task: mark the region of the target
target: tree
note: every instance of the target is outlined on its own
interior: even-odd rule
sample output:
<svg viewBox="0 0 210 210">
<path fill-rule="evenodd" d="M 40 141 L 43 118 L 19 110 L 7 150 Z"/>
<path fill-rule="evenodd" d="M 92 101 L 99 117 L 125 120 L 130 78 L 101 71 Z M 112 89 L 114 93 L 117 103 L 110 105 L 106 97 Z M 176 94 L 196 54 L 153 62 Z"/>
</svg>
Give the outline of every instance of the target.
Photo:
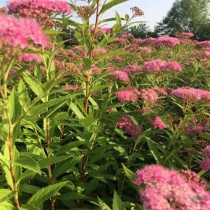
<svg viewBox="0 0 210 210">
<path fill-rule="evenodd" d="M 209 0 L 176 0 L 172 7 L 165 18 L 155 27 L 155 32 L 159 35 L 171 35 L 175 33 L 176 32 L 192 32 L 196 34 L 200 31 L 202 31 L 202 27 L 206 26 L 209 20 L 208 13 Z"/>
<path fill-rule="evenodd" d="M 138 24 L 140 25 L 136 25 L 128 28 L 127 33 L 133 34 L 132 35 L 136 38 L 143 38 L 141 39 L 149 37 L 151 34 L 152 33 L 149 27 L 147 26 L 149 25 L 143 24 Z"/>
</svg>

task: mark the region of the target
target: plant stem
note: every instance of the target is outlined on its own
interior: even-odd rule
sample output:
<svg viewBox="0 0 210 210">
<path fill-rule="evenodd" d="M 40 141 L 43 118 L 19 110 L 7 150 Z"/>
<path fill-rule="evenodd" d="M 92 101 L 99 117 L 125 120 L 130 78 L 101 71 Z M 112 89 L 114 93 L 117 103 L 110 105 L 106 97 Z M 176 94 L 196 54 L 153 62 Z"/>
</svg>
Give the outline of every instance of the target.
<svg viewBox="0 0 210 210">
<path fill-rule="evenodd" d="M 11 119 L 8 119 L 9 123 L 9 134 L 7 139 L 7 143 L 9 151 L 10 167 L 10 172 L 13 184 L 13 189 L 15 193 L 15 200 L 16 210 L 19 210 L 20 207 L 18 193 L 18 188 L 17 183 L 15 178 L 14 163 L 13 165 L 14 160 L 13 151 L 13 126 L 10 120 Z"/>
<path fill-rule="evenodd" d="M 11 68 L 14 62 L 14 58 L 5 70 L 4 69 L 3 76 L 3 82 L 1 90 L 1 95 L 3 103 L 3 108 L 6 115 L 8 126 L 9 127 L 7 137 L 6 143 L 7 143 L 9 154 L 9 161 L 10 161 L 9 165 L 9 169 L 12 180 L 13 188 L 14 193 L 15 191 L 15 206 L 16 210 L 19 210 L 20 206 L 18 194 L 18 185 L 15 176 L 14 164 L 13 145 L 13 128 L 14 126 L 11 119 L 10 112 L 8 105 L 8 95 L 7 82 L 9 71 Z"/>
</svg>

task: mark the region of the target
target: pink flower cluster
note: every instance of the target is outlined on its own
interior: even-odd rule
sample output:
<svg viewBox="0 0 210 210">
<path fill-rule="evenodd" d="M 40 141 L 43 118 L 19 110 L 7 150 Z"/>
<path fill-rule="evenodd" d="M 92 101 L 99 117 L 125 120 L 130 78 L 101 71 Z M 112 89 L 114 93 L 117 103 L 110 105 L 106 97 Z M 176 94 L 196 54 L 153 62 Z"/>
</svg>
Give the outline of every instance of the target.
<svg viewBox="0 0 210 210">
<path fill-rule="evenodd" d="M 156 103 L 158 99 L 158 95 L 157 94 L 153 89 L 148 88 L 146 89 L 141 89 L 140 92 L 139 97 L 145 101 L 151 104 L 155 104 Z"/>
<path fill-rule="evenodd" d="M 60 0 L 10 0 L 7 6 L 10 14 L 12 14 L 16 13 L 21 14 L 25 13 L 27 17 L 27 9 L 30 10 L 31 10 L 32 8 L 33 12 L 37 12 L 40 10 L 41 10 L 46 13 L 55 13 L 59 14 L 64 13 L 71 14 L 72 11 L 68 3 L 64 1 Z"/>
<path fill-rule="evenodd" d="M 175 46 L 179 44 L 180 44 L 180 42 L 178 38 L 171 37 L 167 36 L 163 36 L 159 37 L 155 40 L 154 45 L 157 46 Z"/>
<path fill-rule="evenodd" d="M 200 41 L 202 42 L 198 42 L 197 45 L 197 46 L 202 47 L 210 47 L 210 41 Z"/>
<path fill-rule="evenodd" d="M 135 102 L 138 98 L 140 94 L 140 92 L 134 87 L 132 87 L 130 88 L 118 91 L 115 93 L 118 98 L 119 101 L 122 102 L 128 101 Z"/>
<path fill-rule="evenodd" d="M 194 36 L 194 33 L 190 32 L 183 32 L 182 31 L 181 36 L 185 38 L 190 38 Z"/>
<path fill-rule="evenodd" d="M 153 128 L 156 129 L 160 129 L 161 130 L 167 128 L 166 124 L 165 124 L 159 116 L 156 116 L 153 122 Z"/>
<path fill-rule="evenodd" d="M 7 44 L 9 46 L 14 47 L 21 46 L 19 47 L 24 48 L 28 47 L 30 41 L 31 41 L 35 44 L 40 45 L 46 45 L 47 41 L 46 37 L 42 31 L 39 25 L 35 21 L 28 19 L 17 19 L 10 16 L 4 15 L 0 15 L 0 41 Z"/>
<path fill-rule="evenodd" d="M 187 132 L 190 134 L 198 134 L 204 132 L 208 132 L 209 130 L 206 126 L 202 125 L 195 125 L 197 126 L 189 127 L 187 130 Z"/>
<path fill-rule="evenodd" d="M 117 126 L 118 128 L 122 128 L 124 131 L 135 139 L 136 139 L 140 136 L 141 132 L 141 130 L 138 126 L 133 123 L 130 117 L 126 115 L 122 115 L 121 119 L 117 122 Z"/>
<path fill-rule="evenodd" d="M 205 171 L 209 171 L 210 169 L 210 145 L 208 146 L 203 149 L 203 154 L 204 152 L 205 157 L 202 161 L 200 165 L 200 168 Z"/>
<path fill-rule="evenodd" d="M 153 88 L 154 90 L 155 91 L 160 94 L 166 96 L 168 95 L 168 93 L 164 88 L 156 87 L 158 88 Z"/>
<path fill-rule="evenodd" d="M 22 53 L 19 58 L 19 61 L 22 62 L 38 62 L 38 63 L 42 62 L 42 57 L 36 54 Z"/>
<path fill-rule="evenodd" d="M 182 87 L 171 91 L 171 95 L 173 95 L 177 97 L 182 99 L 187 102 L 192 102 L 196 101 L 205 100 L 210 101 L 210 91 L 205 90 L 201 89 L 192 88 L 188 87 Z"/>
<path fill-rule="evenodd" d="M 132 44 L 140 44 L 142 41 L 143 40 L 139 38 L 135 38 L 134 40 L 133 38 Z"/>
<path fill-rule="evenodd" d="M 121 81 L 126 82 L 130 82 L 130 80 L 127 73 L 123 71 L 116 71 L 110 74 L 109 75 Z"/>
<path fill-rule="evenodd" d="M 129 75 L 135 73 L 141 73 L 141 66 L 137 65 L 131 65 L 129 66 L 128 66 L 122 69 L 121 71 L 122 71 L 128 74 Z"/>
<path fill-rule="evenodd" d="M 152 37 L 147 38 L 142 40 L 141 44 L 152 45 L 154 44 L 156 39 Z"/>
<path fill-rule="evenodd" d="M 147 71 L 157 72 L 170 71 L 180 72 L 184 69 L 182 67 L 178 62 L 174 61 L 169 62 L 161 60 L 154 60 L 146 62 L 144 66 L 144 70 Z"/>
<path fill-rule="evenodd" d="M 110 34 L 111 33 L 111 29 L 107 27 L 99 27 L 101 28 L 97 28 L 96 31 L 98 31 L 98 30 L 105 34 Z M 94 32 L 95 28 L 91 28 L 90 31 L 92 34 Z"/>
<path fill-rule="evenodd" d="M 151 165 L 149 166 L 145 166 L 143 169 L 137 170 L 135 182 L 138 186 L 145 186 L 144 190 L 140 190 L 140 198 L 143 202 L 145 208 L 149 210 L 171 210 L 175 209 L 186 210 L 200 210 L 209 209 L 210 199 L 210 193 L 206 191 L 205 185 L 200 184 L 199 180 L 187 179 L 185 173 L 184 176 L 173 170 L 170 170 L 159 165 Z"/>
<path fill-rule="evenodd" d="M 122 34 L 120 37 L 120 38 L 125 39 L 133 39 L 134 38 L 132 34 Z"/>
<path fill-rule="evenodd" d="M 180 33 L 176 33 L 175 35 L 180 38 L 183 38 L 188 39 L 194 36 L 194 33 L 190 32 L 182 32 Z"/>
<path fill-rule="evenodd" d="M 61 88 L 65 90 L 71 91 L 75 91 L 79 89 L 79 86 L 78 85 L 70 84 L 65 84 L 67 85 L 62 85 Z"/>
</svg>

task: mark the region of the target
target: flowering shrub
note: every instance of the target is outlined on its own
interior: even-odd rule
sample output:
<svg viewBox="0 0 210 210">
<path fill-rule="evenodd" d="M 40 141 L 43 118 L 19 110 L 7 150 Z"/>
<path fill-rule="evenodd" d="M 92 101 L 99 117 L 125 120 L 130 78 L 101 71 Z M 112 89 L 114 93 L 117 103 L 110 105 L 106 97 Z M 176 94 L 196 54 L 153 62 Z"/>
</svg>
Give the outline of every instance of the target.
<svg viewBox="0 0 210 210">
<path fill-rule="evenodd" d="M 0 188 L 0 209 L 35 210 L 49 209 L 53 210 L 68 209 L 74 210 L 85 209 L 123 210 L 128 209 L 185 209 L 208 210 L 210 205 L 209 184 L 210 165 L 209 148 L 210 119 L 209 114 L 210 87 L 209 72 L 209 41 L 200 42 L 192 40 L 193 34 L 189 32 L 174 35 L 177 37 L 164 37 L 141 39 L 136 39 L 130 34 L 124 34 L 123 29 L 128 27 L 133 17 L 144 15 L 138 7 L 131 8 L 132 16 L 126 15 L 122 19 L 117 12 L 114 18 L 102 19 L 102 15 L 109 9 L 125 1 L 114 0 L 102 3 L 98 0 L 85 1 L 83 5 L 70 4 L 65 1 L 43 0 L 9 0 L 6 8 L 0 10 L 0 166 L 1 183 Z M 110 20 L 116 21 L 111 29 L 105 26 Z M 80 19 L 77 23 L 71 15 Z M 137 174 L 133 173 L 138 169 Z"/>
</svg>

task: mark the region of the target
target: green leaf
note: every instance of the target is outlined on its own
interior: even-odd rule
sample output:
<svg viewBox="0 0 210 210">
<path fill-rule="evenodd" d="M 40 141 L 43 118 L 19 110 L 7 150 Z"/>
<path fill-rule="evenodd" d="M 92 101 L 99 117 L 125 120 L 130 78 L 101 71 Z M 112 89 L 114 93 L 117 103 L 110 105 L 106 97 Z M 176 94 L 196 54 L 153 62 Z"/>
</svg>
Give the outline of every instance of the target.
<svg viewBox="0 0 210 210">
<path fill-rule="evenodd" d="M 98 202 L 100 207 L 104 210 L 111 210 L 111 208 L 102 200 L 98 197 Z"/>
<path fill-rule="evenodd" d="M 40 168 L 44 168 L 50 165 L 60 162 L 69 158 L 69 156 L 57 156 L 55 157 L 45 158 L 40 161 L 39 160 L 39 164 Z"/>
<path fill-rule="evenodd" d="M 57 183 L 56 184 L 50 185 L 41 189 L 30 198 L 27 204 L 33 205 L 40 204 L 49 199 L 54 195 L 63 187 L 69 182 L 67 181 L 63 182 Z"/>
<path fill-rule="evenodd" d="M 38 97 L 42 97 L 44 96 L 44 92 L 42 88 L 41 84 L 36 78 L 29 74 L 25 73 L 23 75 L 24 82 L 25 81 L 31 89 Z M 42 98 L 42 101 L 44 101 L 44 98 Z"/>
<path fill-rule="evenodd" d="M 157 163 L 161 163 L 161 157 L 159 152 L 157 148 L 157 143 L 156 143 L 150 139 L 149 138 L 145 138 L 147 139 L 147 143 L 150 151 L 155 159 Z"/>
<path fill-rule="evenodd" d="M 83 70 L 87 70 L 91 68 L 92 62 L 90 59 L 86 58 L 84 58 L 83 61 Z"/>
<path fill-rule="evenodd" d="M 60 97 L 58 98 L 54 98 L 48 101 L 41 104 L 34 105 L 29 111 L 30 111 L 30 116 L 34 117 L 32 116 L 35 116 L 36 117 L 38 113 L 40 114 L 45 113 L 47 109 L 58 104 L 60 104 L 66 102 L 71 99 L 71 97 L 67 95 L 67 96 Z"/>
<path fill-rule="evenodd" d="M 133 183 L 133 182 L 135 178 L 135 173 L 133 172 L 129 169 L 123 164 L 121 165 L 123 165 L 123 169 L 125 173 L 129 180 Z"/>
<path fill-rule="evenodd" d="M 12 191 L 8 189 L 0 189 L 0 203 L 1 203 L 5 201 L 7 201 L 15 195 L 16 194 Z"/>
<path fill-rule="evenodd" d="M 126 0 L 113 0 L 103 6 L 101 9 L 100 14 L 103 13 L 109 9 L 119 4 L 128 1 Z"/>
<path fill-rule="evenodd" d="M 54 179 L 60 175 L 68 171 L 69 171 L 73 170 L 76 164 L 82 159 L 83 155 L 82 155 L 80 156 L 79 156 L 71 160 L 69 160 L 57 166 L 54 170 L 53 177 Z"/>
<path fill-rule="evenodd" d="M 112 210 L 126 210 L 125 206 L 124 205 L 116 191 L 114 191 L 114 196 L 113 201 Z"/>
<path fill-rule="evenodd" d="M 121 18 L 118 12 L 115 13 L 116 21 L 116 23 L 120 28 L 122 24 Z"/>
<path fill-rule="evenodd" d="M 40 168 L 38 164 L 33 158 L 27 157 L 22 157 L 18 159 L 14 162 L 15 164 L 27 169 L 28 169 L 34 172 L 41 174 Z"/>
<path fill-rule="evenodd" d="M 10 115 L 11 118 L 13 123 L 16 122 L 16 121 L 21 114 L 21 107 L 20 105 L 18 96 L 16 90 L 15 92 L 15 88 L 13 88 L 8 100 L 8 103 Z"/>
<path fill-rule="evenodd" d="M 69 152 L 75 148 L 78 150 L 80 149 L 78 147 L 85 144 L 84 142 L 78 141 L 73 141 L 75 142 L 71 142 L 65 145 L 58 149 L 57 150 L 55 153 L 57 155 L 62 154 L 68 152 Z"/>
<path fill-rule="evenodd" d="M 19 84 L 18 85 L 18 91 L 19 101 L 24 110 L 26 111 L 29 106 L 31 103 L 31 101 L 27 91 L 27 89 L 23 81 L 24 80 L 20 80 Z"/>
<path fill-rule="evenodd" d="M 80 110 L 75 103 L 71 102 L 70 107 L 74 114 L 80 119 L 85 119 L 85 117 L 81 111 Z"/>
<path fill-rule="evenodd" d="M 111 18 L 105 19 L 104 19 L 99 22 L 99 24 L 106 22 L 115 21 L 116 21 L 116 17 Z M 121 18 L 121 20 L 125 20 L 125 18 Z"/>
<path fill-rule="evenodd" d="M 5 201 L 1 203 L 0 204 L 0 209 L 3 210 L 15 210 L 16 209 L 12 204 L 10 201 Z"/>
</svg>

